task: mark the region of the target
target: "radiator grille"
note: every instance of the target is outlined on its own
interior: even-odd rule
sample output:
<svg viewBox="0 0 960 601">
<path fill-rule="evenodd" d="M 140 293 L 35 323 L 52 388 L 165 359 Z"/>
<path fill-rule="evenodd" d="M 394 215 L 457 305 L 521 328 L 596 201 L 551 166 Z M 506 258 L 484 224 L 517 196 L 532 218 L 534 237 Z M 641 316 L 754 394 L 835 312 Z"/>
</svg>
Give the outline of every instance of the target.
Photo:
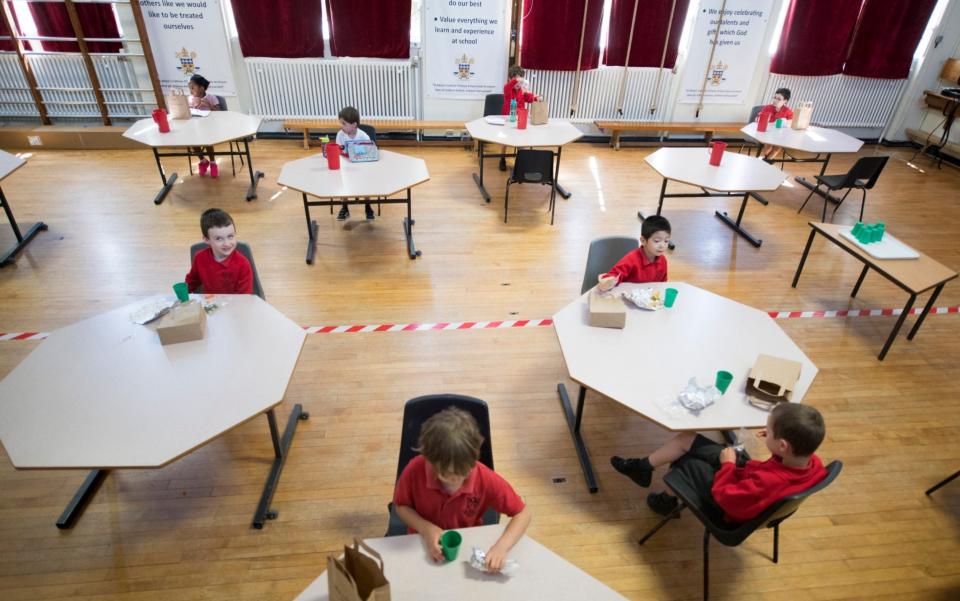
<svg viewBox="0 0 960 601">
<path fill-rule="evenodd" d="M 841 74 L 830 76 L 794 76 L 770 74 L 764 94 L 756 103 L 767 104 L 777 88 L 785 87 L 791 90 L 791 106 L 803 101 L 813 101 L 813 123 L 829 127 L 856 127 L 881 128 L 885 126 L 897 103 L 906 84 L 906 79 L 895 80 L 854 77 Z"/>
<path fill-rule="evenodd" d="M 620 67 L 602 67 L 597 69 L 582 72 L 576 113 L 569 117 L 575 122 L 589 122 L 599 119 L 617 119 L 660 122 L 669 116 L 670 111 L 665 108 L 669 92 L 674 80 L 673 72 L 665 69 L 660 82 L 660 91 L 657 110 L 651 114 L 650 107 L 654 99 L 658 68 L 629 68 L 622 116 L 616 109 L 624 69 Z M 544 71 L 531 69 L 526 73 L 533 91 L 545 98 L 549 104 L 552 116 L 568 117 L 575 76 L 575 71 Z"/>
</svg>

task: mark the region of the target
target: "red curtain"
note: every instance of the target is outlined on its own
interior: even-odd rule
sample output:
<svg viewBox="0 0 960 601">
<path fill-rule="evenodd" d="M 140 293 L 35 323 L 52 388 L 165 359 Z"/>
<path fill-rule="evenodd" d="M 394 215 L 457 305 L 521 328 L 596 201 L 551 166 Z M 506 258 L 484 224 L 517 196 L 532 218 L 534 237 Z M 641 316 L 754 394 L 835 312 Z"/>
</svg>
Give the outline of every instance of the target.
<svg viewBox="0 0 960 601">
<path fill-rule="evenodd" d="M 639 3 L 637 8 L 629 63 L 630 67 L 659 67 L 669 24 L 671 10 L 676 2 L 664 64 L 664 68 L 673 69 L 677 58 L 679 42 L 688 8 L 689 0 L 612 0 L 607 47 L 603 64 L 623 67 L 629 42 L 631 25 L 635 2 Z"/>
<path fill-rule="evenodd" d="M 778 47 L 771 62 L 770 71 L 779 74 L 809 76 L 841 74 L 848 51 L 850 39 L 856 24 L 861 7 L 861 0 L 791 0 Z M 877 32 L 882 37 L 884 32 Z"/>
<path fill-rule="evenodd" d="M 12 26 L 17 30 L 18 35 L 22 35 L 18 19 L 11 1 L 7 3 L 9 8 L 9 12 L 12 18 Z M 14 41 L 12 40 L 0 40 L 0 51 L 14 51 L 15 49 Z M 0 19 L 0 36 L 11 36 L 10 32 L 6 28 L 2 19 Z M 24 41 L 23 43 L 25 50 L 30 50 L 31 46 L 29 41 Z"/>
<path fill-rule="evenodd" d="M 75 4 L 84 38 L 117 38 L 121 37 L 112 6 L 107 4 Z M 76 37 L 65 6 L 59 3 L 30 3 L 29 7 L 40 36 L 63 37 Z M 121 42 L 87 42 L 88 52 L 105 53 L 117 53 L 123 47 Z M 56 42 L 46 41 L 42 43 L 45 50 L 60 52 L 79 52 L 79 45 L 75 42 Z"/>
<path fill-rule="evenodd" d="M 603 0 L 523 0 L 521 32 L 521 65 L 526 68 L 556 70 L 576 70 L 585 5 L 587 8 L 587 22 L 580 65 L 581 69 L 594 69 L 598 67 L 600 55 L 599 43 L 603 4 Z"/>
<path fill-rule="evenodd" d="M 331 53 L 335 56 L 390 58 L 409 58 L 410 40 L 411 0 L 391 0 L 387 2 L 380 0 L 325 0 L 330 31 L 330 43 Z"/>
<path fill-rule="evenodd" d="M 237 27 L 242 54 L 248 57 L 304 58 L 309 57 L 323 57 L 322 16 L 323 5 L 321 0 L 232 0 L 232 7 Z"/>
<path fill-rule="evenodd" d="M 848 75 L 873 78 L 902 79 L 908 77 L 913 55 L 938 0 L 864 0 L 860 18 L 843 72 Z"/>
</svg>

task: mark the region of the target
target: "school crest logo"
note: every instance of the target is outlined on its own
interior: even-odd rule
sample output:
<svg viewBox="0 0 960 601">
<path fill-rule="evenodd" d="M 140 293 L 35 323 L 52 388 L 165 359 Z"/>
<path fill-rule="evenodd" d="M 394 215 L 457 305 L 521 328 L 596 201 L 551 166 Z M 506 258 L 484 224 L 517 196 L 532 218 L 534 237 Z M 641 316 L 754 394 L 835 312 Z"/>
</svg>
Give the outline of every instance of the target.
<svg viewBox="0 0 960 601">
<path fill-rule="evenodd" d="M 201 69 L 196 64 L 197 53 L 193 51 L 188 51 L 184 46 L 180 51 L 175 54 L 181 65 L 176 68 L 179 70 L 185 75 L 192 75 Z"/>
<path fill-rule="evenodd" d="M 467 510 L 468 515 L 477 515 L 480 511 L 481 498 L 479 496 L 471 495 L 466 498 Z"/>
<path fill-rule="evenodd" d="M 716 64 L 711 65 L 709 80 L 712 85 L 718 85 L 727 78 L 723 77 L 725 72 L 730 66 L 719 59 Z"/>
<path fill-rule="evenodd" d="M 459 80 L 469 80 L 471 76 L 475 74 L 472 70 L 472 66 L 474 63 L 474 58 L 468 57 L 465 53 L 460 57 L 455 59 L 458 69 L 453 73 Z"/>
</svg>

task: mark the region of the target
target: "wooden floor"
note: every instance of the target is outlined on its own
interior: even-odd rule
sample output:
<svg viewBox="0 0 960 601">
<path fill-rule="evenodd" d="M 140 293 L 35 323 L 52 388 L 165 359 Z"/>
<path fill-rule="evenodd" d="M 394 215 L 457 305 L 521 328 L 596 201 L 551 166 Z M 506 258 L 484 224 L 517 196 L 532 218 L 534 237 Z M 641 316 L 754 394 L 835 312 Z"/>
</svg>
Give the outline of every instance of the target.
<svg viewBox="0 0 960 601">
<path fill-rule="evenodd" d="M 162 470 L 113 472 L 73 531 L 58 531 L 53 523 L 85 474 L 65 471 L 16 471 L 0 456 L 0 597 L 4 600 L 291 599 L 325 568 L 326 557 L 353 537 L 382 536 L 393 486 L 403 401 L 424 393 L 453 392 L 475 395 L 490 402 L 495 465 L 533 508 L 531 536 L 631 599 L 695 599 L 701 594 L 701 528 L 689 514 L 664 529 L 642 548 L 635 540 L 657 520 L 644 503 L 645 492 L 610 469 L 609 454 L 647 454 L 670 434 L 609 400 L 590 393 L 583 427 L 602 490 L 588 494 L 555 392 L 557 381 L 570 383 L 552 327 L 503 330 L 311 335 L 282 407 L 301 402 L 313 417 L 299 427 L 275 502 L 280 517 L 258 532 L 249 525 L 272 455 L 266 420 L 256 419 Z M 401 206 L 385 207 L 377 221 L 338 223 L 323 207 L 315 211 L 321 237 L 315 266 L 305 266 L 306 229 L 299 197 L 275 184 L 282 163 L 306 155 L 296 140 L 255 142 L 255 166 L 266 173 L 255 202 L 244 202 L 245 179 L 221 162 L 220 180 L 186 176 L 160 207 L 150 202 L 161 183 L 149 151 L 35 151 L 29 164 L 2 184 L 22 226 L 41 218 L 50 226 L 13 265 L 0 270 L 0 332 L 48 331 L 147 295 L 166 292 L 188 269 L 188 246 L 199 239 L 198 215 L 212 205 L 233 213 L 242 239 L 252 244 L 268 300 L 301 325 L 408 323 L 546 318 L 578 296 L 589 240 L 603 235 L 639 235 L 638 209 L 655 211 L 660 179 L 641 159 L 653 149 L 576 144 L 564 151 L 560 180 L 574 195 L 558 202 L 556 224 L 550 227 L 545 187 L 514 187 L 509 224 L 503 224 L 503 174 L 487 170 L 493 204 L 484 204 L 471 178 L 476 154 L 460 148 L 397 148 L 426 160 L 433 179 L 414 191 L 415 238 L 424 256 L 412 262 L 405 254 Z M 805 401 L 824 412 L 828 431 L 820 456 L 845 462 L 840 478 L 782 526 L 780 564 L 769 561 L 773 534 L 762 531 L 736 549 L 713 544 L 711 586 L 716 599 L 960 599 L 960 480 L 925 498 L 924 489 L 960 468 L 960 315 L 932 315 L 912 343 L 902 333 L 884 363 L 876 360 L 894 317 L 788 319 L 777 322 L 821 369 Z M 714 208 L 736 210 L 735 199 L 675 199 L 664 205 L 679 247 L 670 255 L 670 276 L 768 311 L 902 307 L 905 294 L 875 274 L 868 277 L 857 300 L 849 297 L 860 263 L 818 238 L 798 289 L 789 286 L 819 202 L 796 215 L 807 190 L 792 184 L 769 196 L 770 206 L 750 203 L 744 222 L 765 244 L 756 250 L 713 216 Z M 960 268 L 960 171 L 921 160 L 914 168 L 905 163 L 913 151 L 867 147 L 860 153 L 894 156 L 868 199 L 867 221 L 885 220 L 889 231 L 956 270 Z M 5 375 L 39 343 L 0 341 L 0 376 Z M 936 305 L 960 306 L 960 281 L 948 284 Z M 859 203 L 840 209 L 836 222 L 853 223 Z M 829 171 L 844 172 L 855 157 L 836 157 Z M 817 165 L 787 165 L 791 174 L 815 174 Z M 644 361 L 683 359 L 657 356 L 654 343 Z M 0 223 L 0 247 L 12 238 Z M 186 174 L 183 159 L 168 164 Z"/>
</svg>

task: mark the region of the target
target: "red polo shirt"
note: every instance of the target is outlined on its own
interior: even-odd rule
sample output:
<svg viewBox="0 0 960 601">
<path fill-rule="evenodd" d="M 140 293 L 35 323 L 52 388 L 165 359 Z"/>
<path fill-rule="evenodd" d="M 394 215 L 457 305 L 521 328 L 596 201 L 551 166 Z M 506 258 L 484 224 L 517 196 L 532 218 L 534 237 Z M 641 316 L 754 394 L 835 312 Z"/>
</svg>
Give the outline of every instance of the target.
<svg viewBox="0 0 960 601">
<path fill-rule="evenodd" d="M 804 491 L 817 483 L 826 476 L 827 472 L 819 457 L 813 454 L 807 467 L 795 468 L 784 465 L 780 457 L 774 456 L 765 461 L 750 460 L 742 467 L 737 467 L 734 462 L 723 463 L 714 476 L 712 487 L 712 497 L 732 521 L 741 522 L 747 521 L 755 517 L 777 500 Z"/>
<path fill-rule="evenodd" d="M 510 109 L 510 104 L 511 100 L 516 100 L 518 110 L 524 108 L 527 103 L 532 103 L 535 99 L 535 95 L 529 92 L 524 92 L 512 78 L 504 86 L 504 103 L 501 112 L 502 115 L 509 115 Z"/>
<path fill-rule="evenodd" d="M 763 107 L 760 112 L 770 114 L 769 120 L 774 121 L 779 118 L 786 120 L 789 120 L 793 118 L 793 112 L 789 107 L 784 104 L 778 111 L 773 103 Z"/>
<path fill-rule="evenodd" d="M 525 504 L 505 479 L 483 464 L 478 462 L 460 488 L 451 495 L 445 490 L 430 465 L 421 454 L 408 463 L 396 484 L 394 500 L 394 506 L 408 506 L 415 510 L 420 516 L 444 530 L 480 526 L 484 512 L 491 507 L 498 512 L 512 517 L 524 509 Z M 416 532 L 410 528 L 409 533 Z"/>
<path fill-rule="evenodd" d="M 642 247 L 632 251 L 626 255 L 605 275 L 618 277 L 618 283 L 633 283 L 666 282 L 668 271 L 666 257 L 662 255 L 657 257 L 652 261 L 648 259 Z"/>
<path fill-rule="evenodd" d="M 207 247 L 195 255 L 191 268 L 185 279 L 190 292 L 197 292 L 201 291 L 206 294 L 253 294 L 253 275 L 251 265 L 245 256 L 235 250 L 222 262 L 217 261 L 211 248 Z"/>
</svg>

